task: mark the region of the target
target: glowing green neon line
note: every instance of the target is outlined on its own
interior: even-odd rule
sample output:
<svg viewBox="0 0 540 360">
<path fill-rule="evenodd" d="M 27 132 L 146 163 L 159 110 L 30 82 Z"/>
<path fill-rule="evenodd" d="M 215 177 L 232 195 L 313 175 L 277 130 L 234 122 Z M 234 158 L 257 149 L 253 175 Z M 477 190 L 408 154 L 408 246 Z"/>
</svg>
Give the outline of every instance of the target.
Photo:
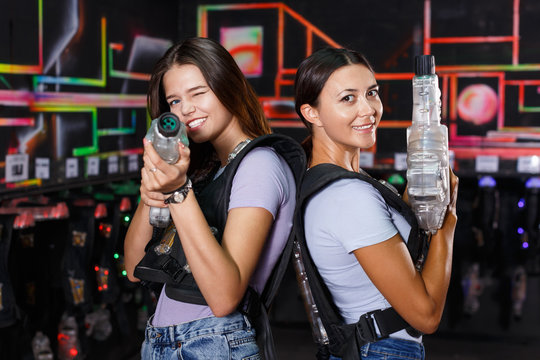
<svg viewBox="0 0 540 360">
<path fill-rule="evenodd" d="M 524 106 L 519 106 L 519 112 L 526 113 L 536 113 L 540 112 L 540 107 Z"/>
<path fill-rule="evenodd" d="M 34 89 L 36 89 L 39 83 L 55 84 L 72 85 L 89 86 L 100 87 L 106 87 L 106 66 L 106 30 L 107 28 L 106 23 L 106 19 L 102 17 L 101 26 L 101 79 L 96 79 L 73 77 L 58 77 L 38 75 L 33 77 L 33 81 Z"/>
<path fill-rule="evenodd" d="M 448 66 L 442 65 L 437 68 L 437 72 L 445 73 L 449 72 L 470 71 L 535 71 L 540 70 L 540 64 L 522 64 L 518 65 L 464 65 Z"/>
<path fill-rule="evenodd" d="M 135 134 L 136 130 L 136 110 L 132 110 L 131 115 L 131 127 L 112 128 L 106 129 L 98 129 L 98 136 L 124 135 L 126 135 Z"/>
<path fill-rule="evenodd" d="M 147 81 L 150 80 L 151 74 L 131 72 L 116 70 L 113 67 L 113 52 L 114 50 L 112 46 L 109 46 L 108 53 L 109 58 L 108 61 L 108 73 L 110 77 L 137 80 Z"/>
<path fill-rule="evenodd" d="M 6 80 L 4 76 L 0 76 L 0 82 L 2 82 L 7 88 L 11 90 L 12 88 L 8 81 Z"/>
<path fill-rule="evenodd" d="M 38 59 L 39 65 L 21 65 L 0 63 L 0 73 L 23 74 L 38 74 L 42 72 L 43 68 L 43 0 L 38 0 Z"/>
<path fill-rule="evenodd" d="M 60 107 L 44 107 L 34 107 L 32 111 L 41 112 L 54 112 L 58 113 L 69 112 L 79 113 L 86 112 L 90 112 L 92 119 L 92 145 L 87 147 L 81 147 L 73 149 L 73 156 L 83 156 L 98 153 L 98 142 L 97 115 L 97 107 L 76 107 L 72 106 Z"/>
</svg>

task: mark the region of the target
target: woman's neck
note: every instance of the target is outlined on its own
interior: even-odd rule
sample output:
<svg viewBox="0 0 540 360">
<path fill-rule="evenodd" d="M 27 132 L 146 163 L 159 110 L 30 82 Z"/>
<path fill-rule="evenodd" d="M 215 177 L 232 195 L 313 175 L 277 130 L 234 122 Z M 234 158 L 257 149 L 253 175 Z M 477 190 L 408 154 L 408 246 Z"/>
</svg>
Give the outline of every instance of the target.
<svg viewBox="0 0 540 360">
<path fill-rule="evenodd" d="M 332 142 L 323 142 L 319 141 L 315 138 L 313 138 L 313 143 L 310 167 L 323 163 L 329 163 L 337 165 L 351 171 L 358 172 L 359 170 L 360 148 L 346 148 Z"/>
<path fill-rule="evenodd" d="M 237 145 L 248 138 L 250 137 L 242 130 L 238 124 L 232 125 L 233 126 L 228 127 L 215 139 L 211 143 L 214 148 L 222 166 L 227 165 L 228 161 L 228 157 L 230 153 L 234 150 Z"/>
</svg>

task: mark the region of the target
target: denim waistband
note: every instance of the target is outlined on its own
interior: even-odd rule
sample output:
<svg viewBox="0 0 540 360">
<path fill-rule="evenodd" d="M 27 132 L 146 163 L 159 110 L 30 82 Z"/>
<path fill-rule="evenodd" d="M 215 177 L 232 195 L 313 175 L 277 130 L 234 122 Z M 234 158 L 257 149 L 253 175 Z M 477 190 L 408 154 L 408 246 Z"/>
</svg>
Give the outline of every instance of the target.
<svg viewBox="0 0 540 360">
<path fill-rule="evenodd" d="M 192 321 L 176 325 L 164 327 L 155 327 L 151 325 L 152 317 L 148 320 L 145 335 L 146 341 L 157 343 L 171 343 L 181 341 L 185 341 L 191 338 L 211 334 L 220 334 L 227 333 L 243 329 L 250 329 L 251 325 L 246 316 L 238 312 L 236 312 L 224 317 L 217 317 L 213 316 Z"/>
</svg>

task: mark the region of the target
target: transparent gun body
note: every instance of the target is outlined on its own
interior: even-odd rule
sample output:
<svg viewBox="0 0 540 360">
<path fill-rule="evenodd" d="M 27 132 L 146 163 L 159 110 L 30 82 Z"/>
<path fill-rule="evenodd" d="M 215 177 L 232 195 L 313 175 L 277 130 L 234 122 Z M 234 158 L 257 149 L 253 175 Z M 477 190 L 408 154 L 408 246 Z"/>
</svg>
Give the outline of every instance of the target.
<svg viewBox="0 0 540 360">
<path fill-rule="evenodd" d="M 412 124 L 407 130 L 407 177 L 408 185 L 407 190 L 411 206 L 417 217 L 420 228 L 433 233 L 442 226 L 450 196 L 449 177 L 448 136 L 448 130 L 446 126 L 440 124 L 440 93 L 437 76 L 433 74 L 413 77 L 413 111 Z"/>
<path fill-rule="evenodd" d="M 154 148 L 161 158 L 171 165 L 177 162 L 179 158 L 178 145 L 181 142 L 188 147 L 189 143 L 184 124 L 173 114 L 169 113 L 165 113 L 158 118 L 153 120 L 146 134 L 146 139 L 152 142 Z M 163 208 L 151 207 L 149 216 L 150 224 L 157 227 L 162 228 L 167 227 L 170 221 L 170 212 L 168 207 Z M 178 133 L 174 136 L 164 136 L 160 130 L 159 121 L 162 121 L 164 116 L 174 117 L 173 122 L 177 121 L 176 126 L 180 126 Z"/>
</svg>

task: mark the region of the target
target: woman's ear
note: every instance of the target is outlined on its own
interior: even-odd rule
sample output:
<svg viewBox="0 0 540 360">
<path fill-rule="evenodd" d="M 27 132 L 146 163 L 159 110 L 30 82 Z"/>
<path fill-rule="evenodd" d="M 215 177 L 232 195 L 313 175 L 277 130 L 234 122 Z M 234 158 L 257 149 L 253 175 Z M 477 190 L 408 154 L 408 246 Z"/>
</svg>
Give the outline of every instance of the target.
<svg viewBox="0 0 540 360">
<path fill-rule="evenodd" d="M 309 122 L 315 126 L 322 126 L 321 121 L 320 123 L 319 115 L 317 109 L 308 104 L 305 104 L 301 105 L 300 110 L 304 118 Z"/>
</svg>

